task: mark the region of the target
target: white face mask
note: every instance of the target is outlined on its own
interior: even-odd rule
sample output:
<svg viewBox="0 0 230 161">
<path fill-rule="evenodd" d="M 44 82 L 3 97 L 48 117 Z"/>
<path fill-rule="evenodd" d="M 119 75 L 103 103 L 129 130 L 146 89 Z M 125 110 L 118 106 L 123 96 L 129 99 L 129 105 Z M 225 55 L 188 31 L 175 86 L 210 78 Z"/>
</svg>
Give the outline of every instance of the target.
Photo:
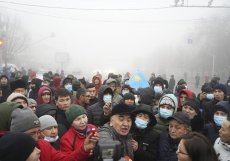
<svg viewBox="0 0 230 161">
<path fill-rule="evenodd" d="M 206 98 L 209 100 L 212 100 L 214 98 L 214 94 L 207 94 Z"/>
<path fill-rule="evenodd" d="M 110 95 L 104 95 L 103 97 L 103 101 L 106 103 L 112 103 L 112 96 Z"/>
<path fill-rule="evenodd" d="M 52 143 L 58 140 L 59 138 L 58 134 L 56 137 L 49 137 L 45 136 L 44 139 L 45 140 L 51 143 Z"/>
<path fill-rule="evenodd" d="M 230 86 L 230 82 L 229 81 L 228 86 Z"/>
</svg>

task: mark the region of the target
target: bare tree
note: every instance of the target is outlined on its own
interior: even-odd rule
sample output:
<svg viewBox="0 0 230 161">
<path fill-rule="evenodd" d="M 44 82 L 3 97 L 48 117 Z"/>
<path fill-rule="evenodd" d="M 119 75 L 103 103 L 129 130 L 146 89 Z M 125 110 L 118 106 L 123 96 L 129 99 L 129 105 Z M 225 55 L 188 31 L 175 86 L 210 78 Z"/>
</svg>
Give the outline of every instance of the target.
<svg viewBox="0 0 230 161">
<path fill-rule="evenodd" d="M 18 19 L 14 16 L 14 17 L 4 14 L 0 12 L 0 38 L 3 43 L 1 47 L 1 57 L 6 66 L 8 62 L 14 60 L 14 57 L 22 52 L 26 47 L 25 42 L 26 44 L 27 37 L 20 24 Z"/>
</svg>

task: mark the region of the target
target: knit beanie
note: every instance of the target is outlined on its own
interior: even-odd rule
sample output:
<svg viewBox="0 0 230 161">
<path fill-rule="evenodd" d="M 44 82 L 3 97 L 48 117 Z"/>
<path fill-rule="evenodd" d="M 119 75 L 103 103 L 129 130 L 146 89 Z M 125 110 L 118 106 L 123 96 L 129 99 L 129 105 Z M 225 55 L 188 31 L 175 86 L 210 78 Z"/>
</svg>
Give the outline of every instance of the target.
<svg viewBox="0 0 230 161">
<path fill-rule="evenodd" d="M 185 106 L 187 105 L 193 108 L 196 112 L 198 115 L 200 112 L 199 108 L 200 110 L 200 104 L 198 100 L 196 99 L 186 98 L 186 100 L 184 104 L 182 105 Z"/>
<path fill-rule="evenodd" d="M 227 93 L 227 87 L 223 84 L 217 84 L 214 88 L 214 90 L 218 89 L 224 92 L 225 96 Z"/>
<path fill-rule="evenodd" d="M 9 133 L 5 135 L 0 139 L 0 160 L 3 161 L 23 161 L 27 160 L 30 155 L 33 151 L 35 147 L 36 143 L 34 139 L 29 135 L 24 133 Z"/>
<path fill-rule="evenodd" d="M 10 83 L 11 90 L 13 91 L 17 89 L 18 88 L 25 88 L 26 90 L 27 86 L 27 82 L 26 82 L 23 80 L 17 79 L 19 80 L 16 80 Z"/>
<path fill-rule="evenodd" d="M 72 104 L 71 104 L 69 108 L 65 113 L 67 120 L 71 125 L 73 121 L 79 116 L 85 114 L 87 114 L 86 110 L 81 106 L 80 105 Z"/>
<path fill-rule="evenodd" d="M 174 94 L 167 94 L 163 96 L 162 96 L 159 101 L 159 107 L 162 105 L 169 105 L 173 107 L 174 109 L 174 114 L 176 112 L 178 107 L 178 103 L 177 99 Z"/>
<path fill-rule="evenodd" d="M 124 93 L 123 99 L 126 100 L 130 100 L 128 99 L 132 100 L 135 100 L 135 98 L 133 94 L 131 93 L 126 93 L 125 95 Z"/>
<path fill-rule="evenodd" d="M 49 127 L 58 126 L 56 121 L 52 116 L 48 115 L 44 115 L 39 118 L 40 124 L 40 130 L 43 130 Z"/>
<path fill-rule="evenodd" d="M 20 109 L 18 108 L 14 110 L 11 115 L 11 122 L 10 131 L 13 132 L 24 132 L 33 128 L 38 128 L 40 127 L 40 123 L 38 118 L 33 112 L 30 108 L 26 108 Z"/>
</svg>

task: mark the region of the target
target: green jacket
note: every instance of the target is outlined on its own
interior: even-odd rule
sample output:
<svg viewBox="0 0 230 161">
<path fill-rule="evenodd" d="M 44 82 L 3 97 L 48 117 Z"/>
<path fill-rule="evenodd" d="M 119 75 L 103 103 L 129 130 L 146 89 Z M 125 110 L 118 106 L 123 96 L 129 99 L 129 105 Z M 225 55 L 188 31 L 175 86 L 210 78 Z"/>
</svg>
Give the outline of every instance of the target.
<svg viewBox="0 0 230 161">
<path fill-rule="evenodd" d="M 10 130 L 11 118 L 11 114 L 14 109 L 19 108 L 23 108 L 23 106 L 15 103 L 9 102 L 3 102 L 5 103 L 1 103 L 0 106 L 0 131 L 8 131 Z"/>
</svg>

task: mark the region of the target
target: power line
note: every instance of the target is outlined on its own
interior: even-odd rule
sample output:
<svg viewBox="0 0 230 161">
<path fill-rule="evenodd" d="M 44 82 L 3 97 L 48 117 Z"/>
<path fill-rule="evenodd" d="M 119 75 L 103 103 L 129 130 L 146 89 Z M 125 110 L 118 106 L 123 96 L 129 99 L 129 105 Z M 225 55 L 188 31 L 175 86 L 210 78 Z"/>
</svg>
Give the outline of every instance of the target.
<svg viewBox="0 0 230 161">
<path fill-rule="evenodd" d="M 2 1 L 0 0 L 0 3 L 10 4 L 23 6 L 32 7 L 42 8 L 53 9 L 71 10 L 90 11 L 135 11 L 148 10 L 165 9 L 174 8 L 175 6 L 160 7 L 152 8 L 112 8 L 108 9 L 104 8 L 82 8 L 66 7 L 55 6 L 39 5 L 33 4 L 21 3 L 5 1 Z"/>
</svg>

